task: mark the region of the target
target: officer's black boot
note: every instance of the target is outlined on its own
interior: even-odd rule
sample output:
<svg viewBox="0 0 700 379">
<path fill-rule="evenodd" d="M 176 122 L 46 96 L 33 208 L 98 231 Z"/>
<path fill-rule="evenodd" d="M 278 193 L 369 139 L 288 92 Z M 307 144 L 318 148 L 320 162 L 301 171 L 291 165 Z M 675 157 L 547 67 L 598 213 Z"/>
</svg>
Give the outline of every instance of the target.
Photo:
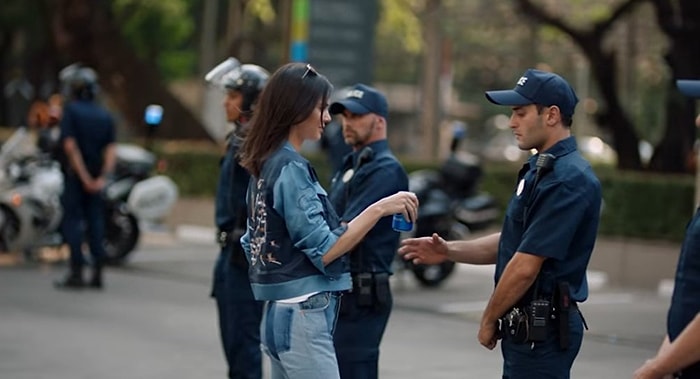
<svg viewBox="0 0 700 379">
<path fill-rule="evenodd" d="M 103 277 L 102 279 L 103 264 L 102 260 L 95 260 L 92 270 L 92 275 L 89 284 L 91 288 L 99 289 L 103 289 Z"/>
<path fill-rule="evenodd" d="M 78 265 L 71 264 L 70 270 L 64 278 L 60 280 L 54 281 L 54 285 L 56 288 L 67 289 L 82 289 L 85 285 L 82 272 L 82 266 Z"/>
</svg>

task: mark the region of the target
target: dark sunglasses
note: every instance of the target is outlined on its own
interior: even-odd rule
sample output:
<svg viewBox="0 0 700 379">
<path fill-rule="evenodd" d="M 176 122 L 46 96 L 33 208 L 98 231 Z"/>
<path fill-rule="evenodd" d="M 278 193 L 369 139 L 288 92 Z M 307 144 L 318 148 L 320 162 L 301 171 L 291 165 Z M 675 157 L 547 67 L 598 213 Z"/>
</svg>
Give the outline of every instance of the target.
<svg viewBox="0 0 700 379">
<path fill-rule="evenodd" d="M 311 74 L 314 76 L 318 76 L 318 72 L 309 64 L 306 65 L 306 70 L 302 76 L 301 78 L 303 79 L 307 77 L 307 76 Z"/>
</svg>

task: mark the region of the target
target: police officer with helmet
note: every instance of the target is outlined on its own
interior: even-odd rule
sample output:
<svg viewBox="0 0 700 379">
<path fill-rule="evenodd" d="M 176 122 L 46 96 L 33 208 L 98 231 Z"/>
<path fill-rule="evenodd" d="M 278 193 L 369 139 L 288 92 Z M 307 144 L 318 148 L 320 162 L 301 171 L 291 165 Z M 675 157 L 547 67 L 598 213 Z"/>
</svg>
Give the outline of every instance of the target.
<svg viewBox="0 0 700 379">
<path fill-rule="evenodd" d="M 389 284 L 389 278 L 400 235 L 392 229 L 392 217 L 383 217 L 349 255 L 353 290 L 342 297 L 334 338 L 341 379 L 372 379 L 378 376 L 379 346 L 391 312 L 393 300 Z M 341 114 L 342 134 L 346 143 L 354 150 L 345 156 L 341 170 L 337 172 L 332 181 L 329 198 L 342 221 L 348 222 L 358 215 L 371 204 L 386 196 L 408 189 L 408 177 L 402 166 L 390 150 L 387 139 L 388 104 L 385 96 L 375 88 L 362 84 L 356 84 L 347 93 L 345 98 L 331 104 L 329 110 L 331 114 Z"/>
<path fill-rule="evenodd" d="M 220 88 L 226 93 L 223 104 L 227 121 L 233 124 L 234 129 L 227 137 L 227 146 L 226 151 L 220 162 L 220 171 L 215 202 L 215 222 L 218 229 L 216 238 L 221 249 L 214 267 L 211 296 L 215 298 L 218 310 L 220 334 L 224 351 L 228 365 L 228 377 L 239 379 L 261 379 L 262 369 L 260 343 L 260 323 L 262 316 L 262 302 L 255 301 L 248 277 L 248 264 L 239 241 L 245 231 L 247 218 L 245 197 L 250 176 L 246 170 L 239 165 L 237 154 L 253 111 L 257 97 L 262 90 L 269 76 L 268 72 L 260 66 L 249 64 L 242 65 L 234 58 L 228 58 L 209 72 L 204 80 Z"/>
<path fill-rule="evenodd" d="M 77 64 L 72 64 L 61 71 L 59 76 L 63 86 L 64 95 L 69 100 L 64 109 L 60 124 L 61 163 L 64 174 L 64 191 L 62 196 L 63 216 L 61 227 L 63 238 L 70 248 L 70 270 L 65 278 L 54 283 L 57 288 L 78 289 L 86 286 L 100 290 L 103 286 L 102 271 L 105 253 L 103 245 L 104 229 L 104 207 L 101 192 L 115 164 L 115 126 L 113 118 L 110 113 L 95 101 L 98 90 L 97 75 L 93 69 Z M 82 252 L 85 231 L 91 257 L 92 273 L 90 280 L 86 283 L 83 278 L 83 268 L 86 262 Z"/>
</svg>

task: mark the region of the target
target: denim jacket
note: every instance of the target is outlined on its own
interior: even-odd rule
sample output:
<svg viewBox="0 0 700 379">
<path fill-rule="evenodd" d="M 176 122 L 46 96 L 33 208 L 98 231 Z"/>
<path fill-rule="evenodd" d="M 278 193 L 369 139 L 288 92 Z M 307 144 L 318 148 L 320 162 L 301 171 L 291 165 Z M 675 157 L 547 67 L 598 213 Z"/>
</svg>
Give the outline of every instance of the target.
<svg viewBox="0 0 700 379">
<path fill-rule="evenodd" d="M 339 219 L 318 180 L 315 172 L 307 160 L 297 153 L 287 141 L 283 146 L 272 154 L 264 163 L 260 177 L 253 177 L 249 184 L 247 194 L 248 220 L 246 234 L 240 239 L 250 264 L 249 275 L 253 292 L 257 300 L 280 300 L 320 291 L 343 291 L 352 288 L 346 255 L 325 266 L 321 259 L 335 243 L 347 227 L 339 225 Z"/>
</svg>

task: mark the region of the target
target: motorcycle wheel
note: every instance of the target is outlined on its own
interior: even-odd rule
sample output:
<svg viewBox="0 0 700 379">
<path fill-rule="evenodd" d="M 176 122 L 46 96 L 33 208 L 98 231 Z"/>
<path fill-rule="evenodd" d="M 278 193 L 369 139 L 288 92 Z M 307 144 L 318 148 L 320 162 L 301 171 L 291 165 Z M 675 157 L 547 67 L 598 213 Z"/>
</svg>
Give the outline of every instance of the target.
<svg viewBox="0 0 700 379">
<path fill-rule="evenodd" d="M 439 264 L 425 265 L 421 264 L 417 265 L 413 265 L 413 269 L 412 271 L 415 277 L 420 283 L 423 286 L 432 288 L 440 286 L 447 277 L 453 272 L 455 264 L 453 261 L 446 261 Z"/>
<path fill-rule="evenodd" d="M 412 264 L 412 271 L 414 276 L 422 286 L 430 288 L 435 288 L 441 285 L 452 273 L 455 267 L 455 262 L 451 261 L 446 261 L 439 264 L 428 265 L 420 264 Z M 445 227 L 446 231 L 435 231 L 446 240 L 457 240 L 466 239 L 469 234 L 469 229 L 465 226 L 454 221 L 451 221 L 449 226 Z"/>
<path fill-rule="evenodd" d="M 0 252 L 8 252 L 9 243 L 15 239 L 19 233 L 20 222 L 16 214 L 4 205 L 0 207 Z"/>
<path fill-rule="evenodd" d="M 106 215 L 105 226 L 105 237 L 104 241 L 105 255 L 105 263 L 109 265 L 120 265 L 124 263 L 127 257 L 136 247 L 140 234 L 138 220 L 131 214 L 115 208 L 108 211 Z"/>
</svg>

